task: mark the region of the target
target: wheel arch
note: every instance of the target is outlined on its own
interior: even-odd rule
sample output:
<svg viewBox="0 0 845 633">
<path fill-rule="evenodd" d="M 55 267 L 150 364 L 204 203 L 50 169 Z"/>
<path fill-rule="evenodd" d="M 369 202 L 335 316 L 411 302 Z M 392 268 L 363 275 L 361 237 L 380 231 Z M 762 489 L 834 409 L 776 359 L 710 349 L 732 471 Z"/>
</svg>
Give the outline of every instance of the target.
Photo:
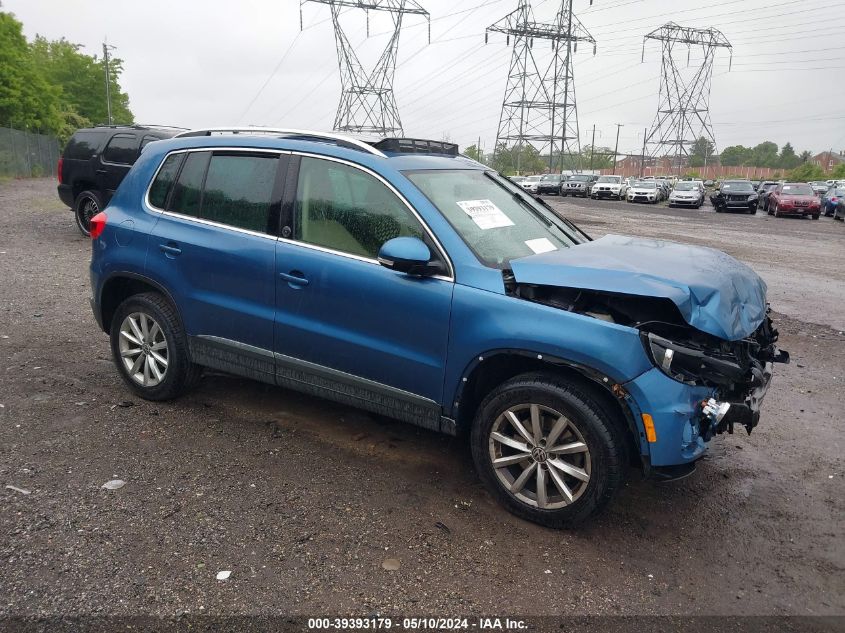
<svg viewBox="0 0 845 633">
<path fill-rule="evenodd" d="M 104 332 L 109 333 L 111 328 L 111 321 L 118 306 L 129 297 L 146 292 L 156 292 L 164 296 L 174 307 L 178 318 L 182 321 L 177 305 L 169 291 L 159 283 L 141 274 L 129 272 L 114 272 L 104 281 L 100 290 L 96 307 L 97 312 L 96 317 Z"/>
<path fill-rule="evenodd" d="M 647 448 L 645 433 L 633 399 L 623 386 L 612 378 L 590 367 L 562 358 L 524 350 L 510 349 L 497 349 L 478 356 L 465 368 L 451 404 L 451 411 L 458 433 L 464 434 L 469 430 L 478 407 L 488 393 L 509 379 L 522 374 L 539 371 L 560 376 L 581 388 L 619 427 L 627 439 L 626 445 L 632 462 L 639 463 Z"/>
<path fill-rule="evenodd" d="M 102 197 L 102 193 L 95 182 L 87 179 L 78 179 L 72 185 L 72 193 L 75 205 L 77 197 L 83 192 L 89 190 L 100 194 Z"/>
</svg>

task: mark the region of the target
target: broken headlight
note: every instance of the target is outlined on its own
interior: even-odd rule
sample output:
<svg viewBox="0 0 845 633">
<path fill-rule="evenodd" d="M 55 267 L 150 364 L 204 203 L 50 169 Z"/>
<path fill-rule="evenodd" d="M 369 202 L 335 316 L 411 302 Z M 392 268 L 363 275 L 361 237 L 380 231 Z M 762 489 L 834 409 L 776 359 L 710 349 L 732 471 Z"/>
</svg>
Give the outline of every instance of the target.
<svg viewBox="0 0 845 633">
<path fill-rule="evenodd" d="M 677 343 L 652 333 L 643 333 L 643 341 L 648 353 L 656 367 L 673 379 L 686 384 L 713 386 L 727 386 L 742 380 L 747 371 L 738 363 L 729 358 L 717 357 L 701 349 Z"/>
</svg>

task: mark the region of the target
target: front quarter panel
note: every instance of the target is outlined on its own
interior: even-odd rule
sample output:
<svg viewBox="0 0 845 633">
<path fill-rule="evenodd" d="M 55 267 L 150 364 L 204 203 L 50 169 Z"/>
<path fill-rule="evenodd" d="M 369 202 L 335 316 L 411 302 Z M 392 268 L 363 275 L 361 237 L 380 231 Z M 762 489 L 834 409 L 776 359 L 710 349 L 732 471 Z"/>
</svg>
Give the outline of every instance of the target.
<svg viewBox="0 0 845 633">
<path fill-rule="evenodd" d="M 478 361 L 494 351 L 509 350 L 552 357 L 594 370 L 616 383 L 628 382 L 650 369 L 652 365 L 644 350 L 637 331 L 633 329 L 510 296 L 469 287 L 458 284 L 453 295 L 452 324 L 446 371 L 446 396 L 452 393 L 452 398 L 444 403 L 444 408 L 451 415 L 456 414 L 455 405 L 463 378 Z"/>
</svg>

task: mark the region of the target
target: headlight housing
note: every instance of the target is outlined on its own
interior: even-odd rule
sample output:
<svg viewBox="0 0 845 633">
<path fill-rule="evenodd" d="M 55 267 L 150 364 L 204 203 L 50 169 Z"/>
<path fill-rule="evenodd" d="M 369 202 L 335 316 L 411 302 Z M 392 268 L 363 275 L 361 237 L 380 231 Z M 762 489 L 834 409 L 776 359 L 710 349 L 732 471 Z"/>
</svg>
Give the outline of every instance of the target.
<svg viewBox="0 0 845 633">
<path fill-rule="evenodd" d="M 641 337 L 648 354 L 655 366 L 662 372 L 674 380 L 686 384 L 704 386 L 729 386 L 744 379 L 746 372 L 736 361 L 723 358 L 718 358 L 699 349 L 677 343 L 652 333 L 642 332 Z"/>
</svg>

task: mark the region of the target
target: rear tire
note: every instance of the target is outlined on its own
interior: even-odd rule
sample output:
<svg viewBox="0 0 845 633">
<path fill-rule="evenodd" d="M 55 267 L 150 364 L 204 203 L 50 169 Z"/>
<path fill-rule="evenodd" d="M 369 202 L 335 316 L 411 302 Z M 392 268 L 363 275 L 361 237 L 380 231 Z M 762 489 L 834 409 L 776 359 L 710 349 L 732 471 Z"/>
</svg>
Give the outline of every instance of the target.
<svg viewBox="0 0 845 633">
<path fill-rule="evenodd" d="M 179 396 L 195 386 L 201 378 L 202 367 L 191 362 L 185 333 L 175 307 L 159 293 L 150 292 L 131 296 L 118 306 L 111 323 L 111 348 L 114 361 L 123 380 L 139 397 L 154 401 L 170 400 Z"/>
<path fill-rule="evenodd" d="M 602 407 L 591 399 L 587 393 L 557 376 L 543 373 L 531 373 L 518 376 L 502 384 L 487 396 L 479 407 L 472 426 L 471 444 L 474 463 L 481 479 L 491 494 L 511 512 L 520 517 L 551 528 L 571 527 L 580 524 L 604 508 L 623 485 L 627 452 L 624 434 Z"/>
<path fill-rule="evenodd" d="M 97 191 L 91 190 L 85 190 L 78 195 L 75 200 L 73 210 L 76 223 L 81 233 L 86 237 L 90 236 L 90 221 L 93 216 L 102 211 L 104 207 L 101 196 Z"/>
</svg>

